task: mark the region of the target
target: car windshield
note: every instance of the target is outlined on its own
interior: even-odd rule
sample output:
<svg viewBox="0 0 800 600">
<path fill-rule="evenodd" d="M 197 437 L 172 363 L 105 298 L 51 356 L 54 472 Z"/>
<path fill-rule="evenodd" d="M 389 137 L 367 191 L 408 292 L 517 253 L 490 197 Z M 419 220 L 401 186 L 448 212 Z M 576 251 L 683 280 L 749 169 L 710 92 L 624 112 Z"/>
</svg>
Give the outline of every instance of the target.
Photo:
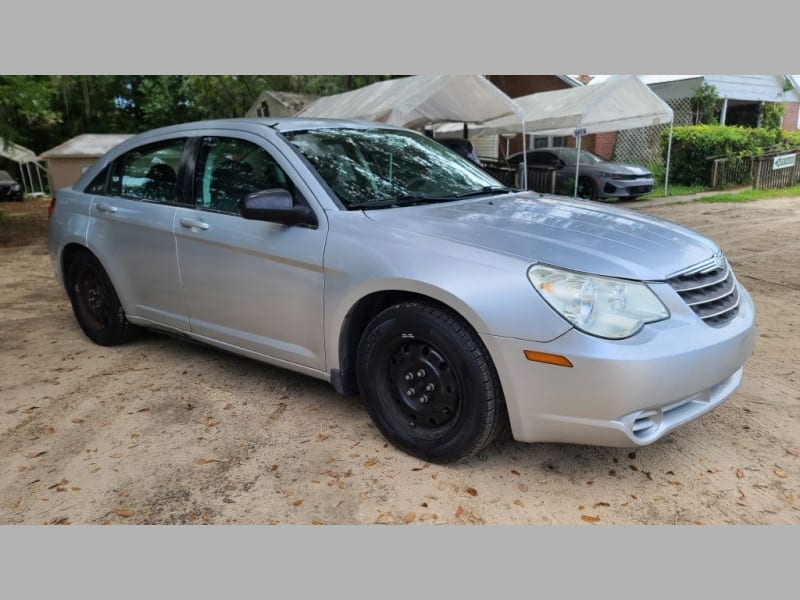
<svg viewBox="0 0 800 600">
<path fill-rule="evenodd" d="M 431 202 L 444 202 L 479 194 L 502 193 L 512 190 L 505 187 L 477 166 L 432 139 L 410 131 L 387 129 L 328 128 L 285 132 L 284 137 L 303 154 L 348 209 L 365 208 L 381 208 Z"/>
<path fill-rule="evenodd" d="M 568 164 L 575 164 L 577 161 L 578 153 L 578 149 L 565 147 L 563 148 L 558 148 L 549 150 L 558 155 L 561 160 Z M 587 151 L 581 150 L 580 153 L 580 162 L 585 164 L 590 163 L 598 163 L 605 162 L 603 159 Z"/>
</svg>

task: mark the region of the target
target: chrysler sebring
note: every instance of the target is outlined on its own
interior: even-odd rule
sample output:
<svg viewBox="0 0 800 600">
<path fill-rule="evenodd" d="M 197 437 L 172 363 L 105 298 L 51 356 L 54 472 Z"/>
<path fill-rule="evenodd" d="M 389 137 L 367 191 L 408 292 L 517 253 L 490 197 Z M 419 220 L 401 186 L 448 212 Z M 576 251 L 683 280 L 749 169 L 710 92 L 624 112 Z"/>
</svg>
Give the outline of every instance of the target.
<svg viewBox="0 0 800 600">
<path fill-rule="evenodd" d="M 398 448 L 429 461 L 446 462 L 465 458 L 483 449 L 506 427 L 519 442 L 551 441 L 614 446 L 645 445 L 722 404 L 738 386 L 754 340 L 754 306 L 716 243 L 677 224 L 619 208 L 507 188 L 446 146 L 415 132 L 382 124 L 352 121 L 265 118 L 198 122 L 158 129 L 128 139 L 93 164 L 73 186 L 58 191 L 51 207 L 49 249 L 57 278 L 71 301 L 77 323 L 90 340 L 109 347 L 127 341 L 141 328 L 153 328 L 329 381 L 340 394 L 360 394 L 378 430 Z"/>
</svg>

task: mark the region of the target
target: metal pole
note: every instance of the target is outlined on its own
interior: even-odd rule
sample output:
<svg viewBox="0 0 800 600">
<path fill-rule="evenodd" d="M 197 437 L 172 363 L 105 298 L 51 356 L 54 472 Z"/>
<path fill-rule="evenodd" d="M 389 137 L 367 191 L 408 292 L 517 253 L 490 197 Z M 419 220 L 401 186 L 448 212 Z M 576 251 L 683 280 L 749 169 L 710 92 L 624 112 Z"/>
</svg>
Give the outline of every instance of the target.
<svg viewBox="0 0 800 600">
<path fill-rule="evenodd" d="M 579 172 L 580 156 L 582 135 L 578 132 L 576 136 L 577 140 L 577 155 L 575 175 L 574 198 L 577 198 Z"/>
<path fill-rule="evenodd" d="M 43 195 L 44 195 L 44 186 L 41 177 L 41 169 L 42 169 L 41 165 L 37 162 L 35 162 L 36 169 L 35 169 L 40 186 L 40 190 Z"/>
<path fill-rule="evenodd" d="M 35 193 L 33 177 L 31 172 L 30 165 L 30 161 L 29 161 L 25 163 L 26 165 L 26 169 L 28 173 L 28 177 L 31 185 L 31 193 Z"/>
<path fill-rule="evenodd" d="M 671 153 L 672 138 L 673 134 L 673 129 L 674 119 L 670 123 L 670 131 L 668 143 L 667 161 L 666 165 L 665 180 L 664 196 L 666 197 L 668 194 L 668 184 L 670 167 Z"/>
<path fill-rule="evenodd" d="M 525 121 L 523 116 L 522 121 L 522 131 L 523 153 L 523 175 L 522 188 L 527 191 L 528 188 L 528 174 L 527 151 L 526 137 L 525 126 Z"/>
<path fill-rule="evenodd" d="M 23 168 L 24 163 L 20 162 L 17 164 L 19 165 L 20 177 L 22 181 L 23 190 L 23 194 L 27 193 L 27 188 L 25 178 L 25 172 Z"/>
</svg>

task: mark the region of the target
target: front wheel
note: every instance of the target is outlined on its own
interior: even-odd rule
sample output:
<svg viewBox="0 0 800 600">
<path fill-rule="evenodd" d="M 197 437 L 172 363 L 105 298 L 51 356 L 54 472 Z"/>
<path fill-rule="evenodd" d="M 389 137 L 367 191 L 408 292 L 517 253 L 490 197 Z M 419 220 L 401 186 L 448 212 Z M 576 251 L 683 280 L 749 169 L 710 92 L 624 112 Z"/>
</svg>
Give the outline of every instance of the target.
<svg viewBox="0 0 800 600">
<path fill-rule="evenodd" d="M 492 442 L 507 420 L 504 400 L 498 378 L 487 350 L 478 336 L 462 318 L 448 309 L 427 301 L 407 301 L 385 309 L 369 323 L 359 344 L 357 361 L 358 383 L 373 421 L 382 434 L 401 450 L 428 461 L 442 463 L 452 462 L 475 454 Z"/>
<path fill-rule="evenodd" d="M 100 263 L 91 253 L 84 251 L 74 256 L 68 267 L 66 277 L 69 295 L 75 317 L 84 333 L 95 343 L 106 346 L 118 345 L 130 339 L 135 332 L 135 326 L 129 323 L 111 281 Z"/>
<path fill-rule="evenodd" d="M 586 177 L 580 177 L 578 183 L 578 197 L 591 200 L 598 200 L 598 191 L 596 183 L 592 180 Z"/>
</svg>

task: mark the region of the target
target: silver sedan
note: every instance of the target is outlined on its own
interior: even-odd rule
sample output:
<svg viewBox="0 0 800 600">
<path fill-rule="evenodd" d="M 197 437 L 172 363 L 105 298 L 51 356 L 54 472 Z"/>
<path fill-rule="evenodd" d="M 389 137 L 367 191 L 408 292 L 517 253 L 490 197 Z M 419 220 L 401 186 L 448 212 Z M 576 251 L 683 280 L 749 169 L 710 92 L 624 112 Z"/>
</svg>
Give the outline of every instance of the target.
<svg viewBox="0 0 800 600">
<path fill-rule="evenodd" d="M 446 462 L 466 458 L 487 446 L 507 425 L 515 439 L 623 446 L 645 445 L 719 405 L 736 390 L 754 343 L 754 306 L 717 246 L 703 236 L 669 222 L 581 200 L 574 201 L 506 188 L 478 167 L 437 142 L 410 131 L 374 123 L 329 120 L 257 119 L 190 123 L 155 130 L 127 140 L 91 166 L 73 186 L 57 191 L 50 222 L 49 248 L 56 274 L 70 299 L 78 323 L 89 338 L 103 346 L 124 343 L 142 327 L 162 330 L 329 381 L 340 394 L 361 394 L 377 427 L 396 446 L 427 461 Z"/>
</svg>

